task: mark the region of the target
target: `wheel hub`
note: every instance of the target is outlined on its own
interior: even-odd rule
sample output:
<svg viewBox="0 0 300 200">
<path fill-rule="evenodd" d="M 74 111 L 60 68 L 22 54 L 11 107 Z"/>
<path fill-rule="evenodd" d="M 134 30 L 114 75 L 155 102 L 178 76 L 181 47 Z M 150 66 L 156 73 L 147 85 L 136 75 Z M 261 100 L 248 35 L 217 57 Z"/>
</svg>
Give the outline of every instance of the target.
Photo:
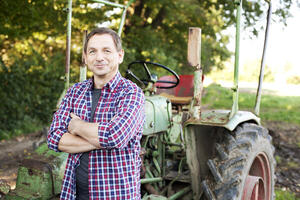
<svg viewBox="0 0 300 200">
<path fill-rule="evenodd" d="M 259 153 L 255 158 L 252 164 L 248 174 L 246 178 L 244 187 L 243 192 L 243 200 L 270 200 L 271 194 L 271 178 L 270 165 L 268 160 L 265 154 L 263 153 Z"/>
</svg>

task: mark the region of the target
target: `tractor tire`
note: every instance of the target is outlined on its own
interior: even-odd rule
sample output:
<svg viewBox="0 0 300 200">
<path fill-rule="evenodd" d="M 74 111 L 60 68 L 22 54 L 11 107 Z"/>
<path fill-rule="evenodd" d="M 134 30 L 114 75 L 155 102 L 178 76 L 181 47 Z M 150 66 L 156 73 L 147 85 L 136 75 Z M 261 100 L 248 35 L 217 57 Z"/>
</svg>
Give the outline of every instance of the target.
<svg viewBox="0 0 300 200">
<path fill-rule="evenodd" d="M 223 128 L 220 135 L 222 137 L 215 146 L 215 152 L 216 158 L 207 160 L 207 164 L 211 175 L 201 183 L 203 191 L 202 199 L 217 200 L 250 200 L 254 199 L 269 200 L 275 199 L 274 190 L 275 175 L 274 174 L 275 169 L 274 150 L 271 137 L 268 133 L 268 130 L 255 124 L 245 123 L 236 128 L 232 133 Z"/>
</svg>

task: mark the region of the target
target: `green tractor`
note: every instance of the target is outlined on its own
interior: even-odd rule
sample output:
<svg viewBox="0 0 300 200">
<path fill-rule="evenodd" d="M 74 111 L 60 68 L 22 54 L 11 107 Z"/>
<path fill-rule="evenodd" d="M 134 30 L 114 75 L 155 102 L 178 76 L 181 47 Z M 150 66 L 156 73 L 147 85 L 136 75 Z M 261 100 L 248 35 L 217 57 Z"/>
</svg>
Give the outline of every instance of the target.
<svg viewBox="0 0 300 200">
<path fill-rule="evenodd" d="M 267 1 L 269 8 L 267 21 L 265 42 L 255 108 L 254 112 L 238 111 L 238 101 L 239 89 L 238 85 L 239 51 L 240 19 L 242 8 L 242 0 L 234 0 L 237 10 L 236 48 L 234 72 L 233 103 L 231 110 L 204 110 L 201 106 L 201 98 L 203 85 L 202 80 L 202 69 L 200 61 L 201 37 L 201 28 L 189 28 L 188 53 L 188 61 L 190 68 L 194 70 L 194 75 L 183 75 L 179 76 L 171 69 L 161 64 L 143 61 L 137 61 L 130 63 L 125 75 L 142 87 L 146 97 L 146 121 L 141 142 L 143 162 L 141 176 L 141 192 L 143 200 L 173 200 L 177 199 L 190 200 L 206 199 L 211 200 L 274 200 L 275 171 L 274 148 L 271 143 L 272 139 L 267 130 L 260 125 L 259 110 L 264 69 L 264 61 L 271 10 L 271 1 Z M 48 150 L 46 143 L 36 150 L 36 155 L 24 160 L 18 171 L 16 189 L 10 191 L 6 189 L 4 199 L 58 199 L 67 157 L 67 153 L 58 153 Z M 66 69 L 67 79 L 66 88 L 70 87 L 68 80 L 69 66 L 72 1 L 69 0 L 67 46 L 67 65 Z M 120 7 L 124 9 L 119 31 L 120 35 L 124 21 L 126 11 L 131 1 L 125 6 L 102 0 L 94 0 L 97 2 Z M 170 75 L 158 77 L 159 73 L 152 69 L 161 68 L 157 71 L 166 71 Z M 81 81 L 86 77 L 86 68 L 81 66 Z M 0 192 L 4 193 L 3 186 Z"/>
</svg>

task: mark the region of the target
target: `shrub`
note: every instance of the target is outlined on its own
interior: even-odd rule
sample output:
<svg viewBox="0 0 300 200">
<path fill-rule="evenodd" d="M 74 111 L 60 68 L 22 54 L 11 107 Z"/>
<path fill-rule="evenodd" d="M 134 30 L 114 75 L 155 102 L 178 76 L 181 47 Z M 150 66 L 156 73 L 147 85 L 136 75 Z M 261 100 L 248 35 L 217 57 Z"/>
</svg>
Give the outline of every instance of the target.
<svg viewBox="0 0 300 200">
<path fill-rule="evenodd" d="M 8 66 L 1 61 L 0 62 L 0 85 L 1 83 L 0 94 L 1 99 L 0 108 L 0 139 L 6 138 L 27 132 L 31 132 L 40 127 L 49 123 L 58 98 L 63 89 L 64 85 L 60 77 L 63 75 L 63 55 L 57 54 L 46 60 L 42 56 L 37 53 L 35 53 L 29 57 L 22 60 L 18 59 L 12 65 Z"/>
</svg>

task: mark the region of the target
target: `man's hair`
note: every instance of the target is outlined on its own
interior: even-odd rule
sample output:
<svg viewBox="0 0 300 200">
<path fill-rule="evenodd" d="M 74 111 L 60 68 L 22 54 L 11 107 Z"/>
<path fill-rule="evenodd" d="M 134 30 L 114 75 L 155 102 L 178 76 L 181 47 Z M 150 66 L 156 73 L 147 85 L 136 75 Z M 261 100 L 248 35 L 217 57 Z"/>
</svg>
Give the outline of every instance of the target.
<svg viewBox="0 0 300 200">
<path fill-rule="evenodd" d="M 84 45 L 84 51 L 86 54 L 87 50 L 87 46 L 89 41 L 91 37 L 95 35 L 99 35 L 108 34 L 112 36 L 115 46 L 118 52 L 119 51 L 122 49 L 122 45 L 121 40 L 119 36 L 116 32 L 111 29 L 105 27 L 101 27 L 93 30 L 87 35 Z"/>
</svg>

